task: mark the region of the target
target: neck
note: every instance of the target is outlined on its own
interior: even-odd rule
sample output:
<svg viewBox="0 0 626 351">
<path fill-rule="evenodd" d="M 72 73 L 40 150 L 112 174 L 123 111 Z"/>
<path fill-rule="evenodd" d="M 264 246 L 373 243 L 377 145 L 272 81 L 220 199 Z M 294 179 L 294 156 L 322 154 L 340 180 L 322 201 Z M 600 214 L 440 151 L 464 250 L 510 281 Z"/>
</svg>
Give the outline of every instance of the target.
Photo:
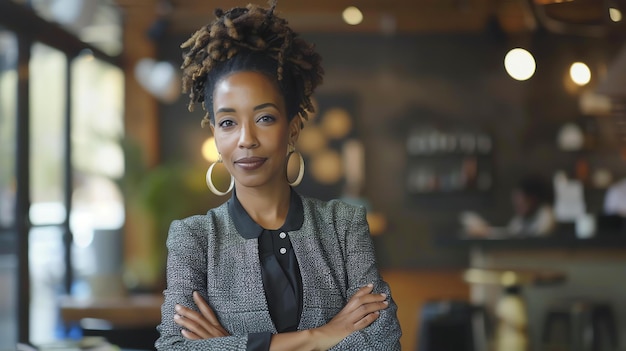
<svg viewBox="0 0 626 351">
<path fill-rule="evenodd" d="M 290 202 L 290 196 L 291 188 L 286 184 L 277 189 L 259 188 L 237 188 L 236 193 L 237 198 L 242 206 L 254 221 L 262 227 L 268 229 L 277 229 L 281 227 L 285 221 L 288 213 Z"/>
</svg>

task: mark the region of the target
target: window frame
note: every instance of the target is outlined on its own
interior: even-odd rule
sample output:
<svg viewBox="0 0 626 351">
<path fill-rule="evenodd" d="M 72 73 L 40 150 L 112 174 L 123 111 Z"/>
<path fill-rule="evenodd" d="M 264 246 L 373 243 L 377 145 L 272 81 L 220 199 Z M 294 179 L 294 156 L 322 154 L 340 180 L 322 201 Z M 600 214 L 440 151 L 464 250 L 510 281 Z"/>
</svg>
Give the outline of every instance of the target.
<svg viewBox="0 0 626 351">
<path fill-rule="evenodd" d="M 15 174 L 16 180 L 15 221 L 8 227 L 0 227 L 0 244 L 8 244 L 11 251 L 16 253 L 18 265 L 17 319 L 18 329 L 17 339 L 19 343 L 30 344 L 30 295 L 29 238 L 30 230 L 34 227 L 29 223 L 30 197 L 30 131 L 29 64 L 31 57 L 31 49 L 36 41 L 58 50 L 66 55 L 66 66 L 64 129 L 64 203 L 66 210 L 66 217 L 64 223 L 58 225 L 63 231 L 63 239 L 65 259 L 65 269 L 64 288 L 68 294 L 73 281 L 71 256 L 72 236 L 69 224 L 69 216 L 72 208 L 71 119 L 72 113 L 71 108 L 72 76 L 71 63 L 85 50 L 89 50 L 93 56 L 122 69 L 122 57 L 108 55 L 99 49 L 83 42 L 74 35 L 57 24 L 42 19 L 30 7 L 11 1 L 0 1 L 0 26 L 16 34 L 18 49 L 18 71 L 16 117 L 16 161 Z M 14 245 L 12 251 L 9 242 Z"/>
</svg>

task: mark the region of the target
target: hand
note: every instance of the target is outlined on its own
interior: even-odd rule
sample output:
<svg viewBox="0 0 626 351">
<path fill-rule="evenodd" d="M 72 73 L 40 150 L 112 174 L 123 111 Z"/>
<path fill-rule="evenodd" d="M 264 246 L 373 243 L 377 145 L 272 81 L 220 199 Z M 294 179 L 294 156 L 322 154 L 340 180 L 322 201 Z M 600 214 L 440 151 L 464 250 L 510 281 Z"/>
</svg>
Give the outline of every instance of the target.
<svg viewBox="0 0 626 351">
<path fill-rule="evenodd" d="M 323 335 L 318 340 L 318 345 L 320 349 L 326 350 L 334 346 L 353 332 L 365 328 L 374 322 L 379 316 L 379 311 L 388 307 L 388 302 L 384 300 L 387 298 L 386 294 L 372 294 L 373 288 L 373 284 L 369 284 L 361 288 L 352 296 L 344 308 L 330 321 L 325 325 L 316 329 L 317 333 Z"/>
<path fill-rule="evenodd" d="M 177 314 L 174 315 L 174 322 L 183 327 L 182 334 L 185 338 L 193 340 L 213 338 L 218 337 L 229 336 L 230 334 L 222 327 L 214 313 L 210 307 L 197 291 L 193 291 L 193 299 L 200 311 L 200 313 L 180 305 L 176 305 L 176 310 Z"/>
</svg>

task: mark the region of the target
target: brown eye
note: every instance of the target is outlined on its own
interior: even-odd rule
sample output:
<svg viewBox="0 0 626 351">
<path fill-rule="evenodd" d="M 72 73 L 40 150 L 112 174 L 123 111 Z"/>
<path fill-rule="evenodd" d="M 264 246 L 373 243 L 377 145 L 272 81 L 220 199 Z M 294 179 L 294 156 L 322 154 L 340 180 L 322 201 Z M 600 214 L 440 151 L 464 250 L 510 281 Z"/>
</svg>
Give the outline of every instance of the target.
<svg viewBox="0 0 626 351">
<path fill-rule="evenodd" d="M 234 122 L 232 120 L 228 120 L 228 119 L 220 122 L 219 125 L 221 128 L 225 128 L 229 127 L 234 126 Z"/>
<path fill-rule="evenodd" d="M 265 116 L 261 116 L 257 121 L 257 122 L 266 123 L 270 123 L 275 121 L 276 119 L 276 118 L 270 115 L 263 115 Z"/>
</svg>

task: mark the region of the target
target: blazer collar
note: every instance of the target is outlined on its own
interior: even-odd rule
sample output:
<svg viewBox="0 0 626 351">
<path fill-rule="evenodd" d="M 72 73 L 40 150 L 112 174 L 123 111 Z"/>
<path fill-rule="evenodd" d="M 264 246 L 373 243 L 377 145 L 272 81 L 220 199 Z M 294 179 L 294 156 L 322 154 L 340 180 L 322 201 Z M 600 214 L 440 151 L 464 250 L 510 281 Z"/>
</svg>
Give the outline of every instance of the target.
<svg viewBox="0 0 626 351">
<path fill-rule="evenodd" d="M 263 228 L 254 221 L 245 210 L 237 198 L 234 190 L 231 197 L 228 201 L 228 208 L 229 214 L 239 234 L 245 239 L 254 239 L 259 237 L 265 229 Z M 297 230 L 301 228 L 304 220 L 304 214 L 302 201 L 299 195 L 292 188 L 291 190 L 290 203 L 286 219 L 280 230 L 289 232 Z"/>
</svg>

